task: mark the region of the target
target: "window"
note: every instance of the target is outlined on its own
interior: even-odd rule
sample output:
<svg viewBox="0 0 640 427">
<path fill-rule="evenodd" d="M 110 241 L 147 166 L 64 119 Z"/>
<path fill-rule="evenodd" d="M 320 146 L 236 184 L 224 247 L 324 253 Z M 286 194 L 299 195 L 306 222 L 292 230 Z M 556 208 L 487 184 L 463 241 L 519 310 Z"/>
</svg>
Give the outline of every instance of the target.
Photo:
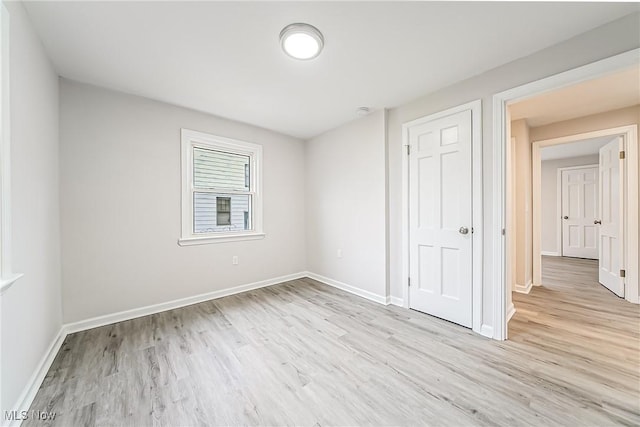
<svg viewBox="0 0 640 427">
<path fill-rule="evenodd" d="M 182 235 L 179 241 L 180 245 L 188 245 L 263 238 L 262 223 L 261 178 L 260 171 L 262 157 L 262 149 L 260 145 L 230 139 L 185 129 L 182 129 Z"/>
</svg>

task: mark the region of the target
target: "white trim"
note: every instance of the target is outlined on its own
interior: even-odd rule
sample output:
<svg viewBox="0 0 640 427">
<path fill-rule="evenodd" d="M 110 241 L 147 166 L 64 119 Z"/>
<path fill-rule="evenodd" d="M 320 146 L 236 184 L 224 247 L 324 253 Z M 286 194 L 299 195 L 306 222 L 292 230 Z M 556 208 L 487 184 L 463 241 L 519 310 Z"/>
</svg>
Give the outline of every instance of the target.
<svg viewBox="0 0 640 427">
<path fill-rule="evenodd" d="M 391 295 L 389 304 L 401 307 L 404 307 L 404 302 L 402 298 L 394 297 L 392 296 Z"/>
<path fill-rule="evenodd" d="M 43 381 L 62 345 L 67 335 L 78 332 L 165 311 L 244 292 L 307 277 L 307 272 L 301 272 L 275 278 L 193 296 L 167 302 L 124 311 L 71 323 L 63 324 L 52 342 L 44 354 L 13 408 L 2 408 L 7 410 L 28 411 Z M 22 420 L 14 420 L 9 426 L 19 426 Z"/>
<path fill-rule="evenodd" d="M 562 256 L 556 251 L 541 251 L 541 255 L 544 256 Z"/>
<path fill-rule="evenodd" d="M 494 155 L 493 164 L 493 244 L 493 264 L 492 279 L 494 300 L 493 307 L 495 323 L 494 338 L 500 340 L 507 339 L 506 305 L 507 291 L 504 266 L 505 258 L 505 239 L 503 234 L 505 214 L 505 188 L 504 177 L 505 173 L 506 119 L 507 104 L 515 102 L 581 82 L 611 74 L 619 70 L 637 65 L 637 59 L 640 54 L 640 49 L 636 49 L 555 75 L 518 86 L 508 90 L 493 95 L 493 151 Z M 539 248 L 534 248 L 534 255 L 539 253 Z M 534 256 L 534 263 L 539 260 L 539 256 Z M 637 231 L 633 238 L 637 241 Z M 637 198 L 631 202 L 637 204 Z"/>
<path fill-rule="evenodd" d="M 626 270 L 625 287 L 625 299 L 630 302 L 640 304 L 640 264 L 640 226 L 639 210 L 640 198 L 640 150 L 638 138 L 638 127 L 634 126 L 630 133 L 625 139 L 626 160 L 624 166 L 626 169 L 626 184 L 627 194 L 624 198 L 626 205 L 626 223 L 624 226 L 626 230 L 626 254 L 625 266 Z M 633 259 L 635 262 L 628 261 Z"/>
<path fill-rule="evenodd" d="M 624 258 L 621 263 L 627 271 L 625 282 L 625 300 L 634 303 L 640 303 L 640 298 L 638 294 L 638 265 L 628 261 L 633 259 L 637 260 L 639 251 L 638 243 L 638 125 L 628 125 L 605 129 L 532 142 L 533 196 L 532 200 L 533 218 L 533 283 L 541 283 L 541 219 L 541 151 L 544 147 L 564 144 L 592 138 L 623 136 L 627 153 L 624 167 L 620 169 L 622 174 L 626 170 L 625 188 L 621 191 L 626 191 L 626 195 L 621 198 L 626 207 L 623 211 L 625 219 L 621 227 L 628 231 L 621 233 L 628 238 L 625 239 Z M 561 170 L 567 170 L 594 167 L 599 165 L 585 165 L 572 167 L 558 168 L 558 178 Z M 560 236 L 559 251 L 562 255 L 562 242 Z M 557 196 L 557 203 L 561 202 L 560 190 Z"/>
<path fill-rule="evenodd" d="M 348 284 L 329 278 L 312 272 L 306 272 L 306 276 L 312 279 L 323 283 L 330 286 L 350 293 L 377 303 L 385 305 L 388 305 L 387 297 L 382 295 L 376 294 Z"/>
<path fill-rule="evenodd" d="M 64 325 L 63 325 L 48 347 L 22 392 L 13 407 L 9 408 L 2 408 L 3 410 L 16 410 L 19 415 L 21 411 L 28 411 L 43 381 L 62 345 L 68 333 Z M 8 425 L 12 427 L 21 425 L 22 420 L 13 420 Z"/>
<path fill-rule="evenodd" d="M 516 311 L 515 307 L 513 303 L 511 303 L 508 310 L 507 317 L 507 322 L 509 322 L 513 316 L 516 312 Z"/>
<path fill-rule="evenodd" d="M 538 162 L 534 161 L 532 153 L 532 247 L 532 252 L 533 258 L 536 258 L 533 248 L 542 246 L 542 228 L 541 226 L 538 234 L 534 224 L 537 222 L 541 225 L 542 205 L 541 199 L 542 191 L 542 161 Z M 556 251 L 560 257 L 563 255 L 563 232 L 562 228 L 564 219 L 562 213 L 563 206 L 562 193 L 562 172 L 557 169 L 556 184 Z M 535 270 L 536 267 L 541 268 L 541 261 L 534 267 L 532 260 L 532 270 Z M 540 243 L 534 241 L 538 235 L 540 238 Z M 534 169 L 538 169 L 538 164 L 540 169 L 534 173 Z M 538 282 L 541 282 L 541 276 L 539 276 Z M 535 143 L 531 145 L 533 154 L 533 146 Z M 539 215 L 539 219 L 533 218 Z M 540 248 L 540 253 L 542 256 L 542 251 Z M 532 272 L 532 277 L 536 275 Z M 537 181 L 534 177 L 538 177 Z"/>
<path fill-rule="evenodd" d="M 532 280 L 528 281 L 526 285 L 523 285 L 516 283 L 514 287 L 514 291 L 519 293 L 528 294 L 529 294 L 532 288 L 532 282 L 533 284 Z"/>
<path fill-rule="evenodd" d="M 274 285 L 277 284 L 306 277 L 306 272 L 300 272 L 265 280 L 215 291 L 205 293 L 166 302 L 123 311 L 91 318 L 71 323 L 65 325 L 68 333 L 73 333 L 102 326 L 161 312 L 224 297 Z"/>
<path fill-rule="evenodd" d="M 0 132 L 0 256 L 0 295 L 7 291 L 23 274 L 13 274 L 11 257 L 12 253 L 11 188 L 11 135 L 10 126 L 11 122 L 10 105 L 10 68 L 9 64 L 10 56 L 10 14 L 3 3 L 0 7 Z"/>
<path fill-rule="evenodd" d="M 483 186 L 483 152 L 482 129 L 482 100 L 477 100 L 472 103 L 472 118 L 473 134 L 472 153 L 473 157 L 472 164 L 472 202 L 473 206 L 472 215 L 473 219 L 472 224 L 473 251 L 472 255 L 473 263 L 473 330 L 478 333 L 481 333 L 483 318 L 483 300 L 484 278 L 483 258 L 484 250 L 483 244 L 484 240 L 483 205 L 484 201 Z"/>
<path fill-rule="evenodd" d="M 0 280 L 0 295 L 3 295 L 13 284 L 16 281 L 20 278 L 25 274 L 12 274 L 8 277 L 5 277 L 1 279 Z"/>
<path fill-rule="evenodd" d="M 409 138 L 409 133 L 408 124 L 402 125 L 402 151 L 401 155 L 402 163 L 402 186 L 401 209 L 401 280 L 403 307 L 409 310 L 409 289 L 408 284 L 410 271 L 409 266 L 410 253 L 409 250 L 410 246 L 409 241 L 409 219 L 410 215 L 409 204 L 409 156 L 406 151 L 410 149 Z"/>
<path fill-rule="evenodd" d="M 181 246 L 190 246 L 207 244 L 216 243 L 222 243 L 236 241 L 240 241 L 257 240 L 264 239 L 266 235 L 265 233 L 244 233 L 242 234 L 222 234 L 218 236 L 197 237 L 191 238 L 184 238 L 178 239 L 178 244 Z"/>
<path fill-rule="evenodd" d="M 181 236 L 178 240 L 179 246 L 185 246 L 236 241 L 260 239 L 264 237 L 263 222 L 263 191 L 262 179 L 263 151 L 261 145 L 182 128 L 181 136 Z M 195 234 L 193 230 L 193 147 L 222 150 L 249 156 L 251 160 L 250 172 L 250 191 L 239 194 L 251 194 L 251 215 L 252 230 L 245 230 L 234 232 Z M 225 193 L 234 193 L 234 191 L 225 191 Z"/>
<path fill-rule="evenodd" d="M 482 210 L 483 204 L 482 141 L 482 100 L 478 99 L 473 101 L 407 122 L 402 125 L 403 150 L 409 145 L 409 129 L 414 126 L 432 121 L 464 111 L 471 110 L 472 123 L 472 261 L 472 331 L 482 334 L 483 266 L 483 225 Z M 408 284 L 409 272 L 409 165 L 407 152 L 403 151 L 402 155 L 402 252 L 401 256 L 402 264 L 403 307 L 409 308 L 409 288 Z"/>
<path fill-rule="evenodd" d="M 481 327 L 480 334 L 488 338 L 493 338 L 494 334 L 494 329 L 492 326 L 485 324 L 484 323 Z"/>
<path fill-rule="evenodd" d="M 493 154 L 493 175 L 492 179 L 493 185 L 493 244 L 492 251 L 493 269 L 492 273 L 493 277 L 493 323 L 492 338 L 499 340 L 507 339 L 507 330 L 506 309 L 507 293 L 511 291 L 511 283 L 506 284 L 506 265 L 505 261 L 506 247 L 506 217 L 505 206 L 507 197 L 505 180 L 506 170 L 506 138 L 507 114 L 506 103 L 495 94 L 493 100 L 493 135 L 494 139 Z"/>
<path fill-rule="evenodd" d="M 563 192 L 562 183 L 562 172 L 572 170 L 592 168 L 599 168 L 598 164 L 573 166 L 563 167 L 558 167 L 556 170 L 556 216 L 557 220 L 556 225 L 556 251 L 559 256 L 563 256 L 563 227 L 564 223 L 562 219 L 562 209 L 563 203 L 562 196 Z M 535 182 L 532 178 L 532 186 L 538 189 L 538 203 L 535 203 L 536 197 L 532 197 L 532 209 L 535 215 L 541 215 L 542 210 L 541 199 L 542 160 L 537 164 L 533 163 L 533 168 L 539 167 L 540 171 L 538 175 L 541 178 L 536 187 Z M 536 233 L 534 228 L 532 228 L 532 235 L 540 238 L 540 241 L 537 245 L 532 243 L 532 247 L 536 246 L 541 247 L 542 221 L 539 217 L 540 232 Z M 540 250 L 540 257 L 544 251 Z M 539 209 L 534 209 L 537 205 Z M 533 145 L 538 144 L 535 141 Z M 536 282 L 540 283 L 541 279 Z"/>
</svg>

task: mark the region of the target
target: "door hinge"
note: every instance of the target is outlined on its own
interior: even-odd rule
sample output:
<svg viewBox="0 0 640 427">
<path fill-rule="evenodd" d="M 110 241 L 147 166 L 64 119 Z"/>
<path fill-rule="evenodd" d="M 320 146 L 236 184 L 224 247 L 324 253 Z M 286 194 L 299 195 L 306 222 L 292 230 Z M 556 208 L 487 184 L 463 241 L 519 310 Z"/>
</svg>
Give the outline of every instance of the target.
<svg viewBox="0 0 640 427">
<path fill-rule="evenodd" d="M 620 159 L 625 159 L 625 151 L 623 150 L 624 151 L 620 151 L 619 156 Z"/>
<path fill-rule="evenodd" d="M 620 276 L 621 278 L 625 278 L 626 276 L 626 271 L 625 269 L 621 269 L 620 272 Z"/>
<path fill-rule="evenodd" d="M 506 231 L 503 227 L 502 232 L 503 237 L 506 233 Z"/>
<path fill-rule="evenodd" d="M 408 281 L 408 285 L 410 288 L 411 284 L 411 281 L 409 276 Z"/>
<path fill-rule="evenodd" d="M 407 155 L 410 155 L 411 147 L 410 145 L 406 145 L 407 153 Z"/>
</svg>

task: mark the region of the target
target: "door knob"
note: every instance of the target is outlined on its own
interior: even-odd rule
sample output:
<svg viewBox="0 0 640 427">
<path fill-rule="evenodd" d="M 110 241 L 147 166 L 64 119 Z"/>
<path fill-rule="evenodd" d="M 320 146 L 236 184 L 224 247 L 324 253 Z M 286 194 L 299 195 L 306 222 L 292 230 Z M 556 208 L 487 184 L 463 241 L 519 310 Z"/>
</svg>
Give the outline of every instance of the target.
<svg viewBox="0 0 640 427">
<path fill-rule="evenodd" d="M 600 224 L 601 224 L 601 220 L 594 220 L 594 224 L 597 224 L 595 225 Z"/>
<path fill-rule="evenodd" d="M 464 235 L 468 234 L 468 228 L 463 226 L 464 227 L 460 227 L 459 232 L 459 233 Z"/>
<path fill-rule="evenodd" d="M 569 217 L 567 216 L 563 216 L 563 219 L 567 220 Z"/>
</svg>

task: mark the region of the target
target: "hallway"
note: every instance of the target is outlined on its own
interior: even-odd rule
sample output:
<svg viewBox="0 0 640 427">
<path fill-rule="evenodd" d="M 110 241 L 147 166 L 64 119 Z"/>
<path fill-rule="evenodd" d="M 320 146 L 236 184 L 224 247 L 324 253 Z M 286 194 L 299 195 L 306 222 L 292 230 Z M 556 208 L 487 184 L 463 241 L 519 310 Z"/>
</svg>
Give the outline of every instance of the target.
<svg viewBox="0 0 640 427">
<path fill-rule="evenodd" d="M 534 287 L 529 294 L 513 293 L 513 299 L 517 311 L 509 324 L 509 341 L 526 345 L 532 360 L 545 360 L 550 364 L 546 374 L 557 370 L 559 382 L 580 383 L 575 386 L 584 394 L 584 399 L 601 403 L 603 407 L 610 411 L 623 413 L 634 406 L 638 411 L 640 391 L 640 307 L 619 298 L 598 283 L 598 260 L 543 256 L 542 265 L 543 286 Z M 562 370 L 558 368 L 570 361 L 574 376 L 561 378 Z M 608 400 L 614 396 L 628 403 L 627 410 L 622 405 L 616 408 Z M 606 396 L 609 403 L 601 400 Z M 584 375 L 575 375 L 576 371 Z"/>
</svg>

